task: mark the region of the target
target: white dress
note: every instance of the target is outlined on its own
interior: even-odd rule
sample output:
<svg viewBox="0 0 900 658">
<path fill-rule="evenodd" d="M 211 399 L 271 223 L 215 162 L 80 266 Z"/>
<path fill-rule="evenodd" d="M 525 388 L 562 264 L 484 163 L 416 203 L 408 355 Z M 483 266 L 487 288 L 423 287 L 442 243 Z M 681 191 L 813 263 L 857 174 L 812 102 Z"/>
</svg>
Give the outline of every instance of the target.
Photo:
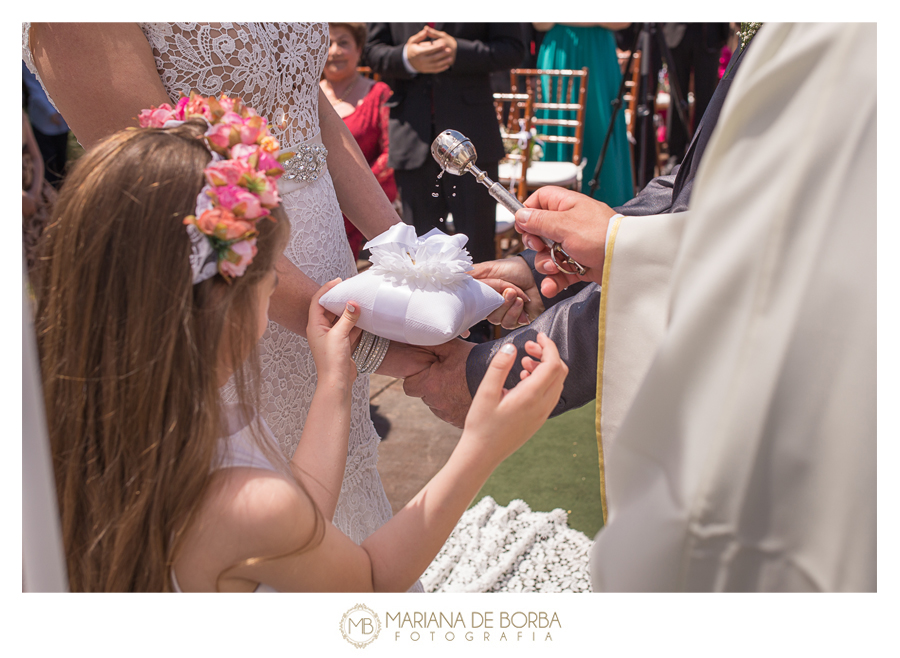
<svg viewBox="0 0 900 658">
<path fill-rule="evenodd" d="M 268 120 L 283 149 L 290 150 L 319 136 L 318 111 L 318 82 L 326 60 L 329 43 L 328 23 L 143 23 L 139 25 L 150 43 L 160 77 L 173 102 L 193 90 L 205 95 L 237 95 Z M 314 182 L 281 197 L 293 231 L 285 255 L 308 276 L 320 285 L 337 277 L 346 278 L 356 274 L 332 180 L 327 170 Z M 260 345 L 260 359 L 263 375 L 261 412 L 288 458 L 293 454 L 302 432 L 316 384 L 315 365 L 306 340 L 272 322 Z M 369 416 L 369 378 L 360 374 L 354 383 L 349 450 L 342 488 L 333 523 L 358 544 L 391 518 L 391 510 L 376 468 L 379 438 Z M 34 72 L 28 41 L 29 24 L 23 24 L 23 59 Z"/>
</svg>

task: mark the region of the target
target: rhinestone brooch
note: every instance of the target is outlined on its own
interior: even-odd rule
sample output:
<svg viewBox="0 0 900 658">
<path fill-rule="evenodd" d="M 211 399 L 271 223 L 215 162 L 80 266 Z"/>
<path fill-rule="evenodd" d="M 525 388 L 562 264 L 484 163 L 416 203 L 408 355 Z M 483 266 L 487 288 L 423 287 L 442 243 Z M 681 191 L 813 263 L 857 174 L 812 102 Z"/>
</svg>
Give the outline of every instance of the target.
<svg viewBox="0 0 900 658">
<path fill-rule="evenodd" d="M 314 182 L 325 168 L 326 164 L 327 149 L 322 144 L 304 144 L 296 148 L 295 156 L 281 164 L 285 171 L 283 178 L 287 180 L 295 180 L 303 182 Z"/>
</svg>

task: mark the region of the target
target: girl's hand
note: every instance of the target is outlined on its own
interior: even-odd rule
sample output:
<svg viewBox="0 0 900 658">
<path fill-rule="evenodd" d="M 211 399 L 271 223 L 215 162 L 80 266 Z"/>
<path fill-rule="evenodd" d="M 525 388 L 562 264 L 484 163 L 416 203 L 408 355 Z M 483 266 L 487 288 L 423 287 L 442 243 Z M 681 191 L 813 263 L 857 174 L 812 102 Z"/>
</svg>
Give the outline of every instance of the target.
<svg viewBox="0 0 900 658">
<path fill-rule="evenodd" d="M 477 443 L 477 449 L 486 451 L 488 459 L 495 459 L 498 464 L 525 443 L 545 421 L 558 401 L 569 369 L 561 359 L 554 343 L 544 333 L 538 333 L 537 342 L 530 341 L 524 346 L 528 355 L 522 359 L 523 369 L 522 380 L 513 389 L 507 390 L 503 386 L 515 359 L 515 347 L 511 344 L 504 345 L 493 358 L 474 398 L 465 422 L 464 434 Z"/>
<path fill-rule="evenodd" d="M 354 327 L 360 316 L 359 305 L 352 301 L 348 303 L 346 309 L 339 318 L 324 308 L 319 302 L 322 296 L 342 280 L 336 279 L 327 283 L 315 293 L 311 301 L 307 331 L 307 337 L 317 369 L 318 381 L 320 385 L 344 385 L 348 389 L 357 376 L 357 369 L 351 358 L 353 348 L 362 331 Z"/>
</svg>

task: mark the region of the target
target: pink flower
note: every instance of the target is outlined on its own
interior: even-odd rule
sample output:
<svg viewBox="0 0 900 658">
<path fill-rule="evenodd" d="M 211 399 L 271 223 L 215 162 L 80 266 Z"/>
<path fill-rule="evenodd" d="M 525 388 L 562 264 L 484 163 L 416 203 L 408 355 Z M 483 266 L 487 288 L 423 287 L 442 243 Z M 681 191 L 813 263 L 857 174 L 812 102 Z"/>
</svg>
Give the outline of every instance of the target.
<svg viewBox="0 0 900 658">
<path fill-rule="evenodd" d="M 238 128 L 243 125 L 244 119 L 238 114 L 234 112 L 230 111 L 224 113 L 218 121 L 220 123 L 232 125 Z"/>
<path fill-rule="evenodd" d="M 277 140 L 272 136 L 267 134 L 262 139 L 259 144 L 260 148 L 273 155 L 277 155 L 279 148 L 279 144 Z"/>
<path fill-rule="evenodd" d="M 257 252 L 256 243 L 256 238 L 247 240 L 243 240 L 232 245 L 225 257 L 219 261 L 219 269 L 222 274 L 227 277 L 238 277 L 243 275 L 247 268 L 251 263 Z"/>
<path fill-rule="evenodd" d="M 280 202 L 280 198 L 276 181 L 268 178 L 265 180 L 263 189 L 257 192 L 260 201 L 262 205 L 268 208 L 275 208 Z"/>
<path fill-rule="evenodd" d="M 252 171 L 245 161 L 229 159 L 217 162 L 210 165 L 205 169 L 205 174 L 208 182 L 213 186 L 234 185 L 238 184 L 243 174 L 248 173 Z"/>
<path fill-rule="evenodd" d="M 161 128 L 168 121 L 176 118 L 172 108 L 169 104 L 165 103 L 158 107 L 152 107 L 149 109 L 142 110 L 138 117 L 140 126 L 144 128 L 148 127 L 153 128 Z"/>
<path fill-rule="evenodd" d="M 238 218 L 230 210 L 223 208 L 215 208 L 203 212 L 193 223 L 204 233 L 226 241 L 239 239 L 246 236 L 255 234 L 255 223 Z"/>
<path fill-rule="evenodd" d="M 178 120 L 184 120 L 185 111 L 188 104 L 190 100 L 188 96 L 182 96 L 176 105 L 175 112 L 175 118 Z"/>
<path fill-rule="evenodd" d="M 191 116 L 200 116 L 209 121 L 212 117 L 209 105 L 207 99 L 201 96 L 194 94 L 192 94 L 185 106 L 184 114 L 185 118 L 189 118 Z"/>
<path fill-rule="evenodd" d="M 234 215 L 248 219 L 256 219 L 266 214 L 261 206 L 259 197 L 255 194 L 243 188 L 236 185 L 225 185 L 214 189 L 219 205 L 223 208 L 231 211 Z"/>
<path fill-rule="evenodd" d="M 205 134 L 211 144 L 220 149 L 228 149 L 231 143 L 233 128 L 231 125 L 219 123 L 209 127 Z"/>
<path fill-rule="evenodd" d="M 257 152 L 259 157 L 257 167 L 260 170 L 264 171 L 267 176 L 279 176 L 284 173 L 284 169 L 276 158 L 268 151 L 261 148 L 258 148 Z"/>
<path fill-rule="evenodd" d="M 194 222 L 200 231 L 208 235 L 214 235 L 218 224 L 220 223 L 221 216 L 225 213 L 231 215 L 230 211 L 215 208 L 203 211 L 200 216 L 195 218 Z"/>
<path fill-rule="evenodd" d="M 249 166 L 261 173 L 263 173 L 268 176 L 278 176 L 282 174 L 284 170 L 276 157 L 269 152 L 254 144 L 239 143 L 234 145 L 231 149 L 231 157 L 246 160 Z"/>
<path fill-rule="evenodd" d="M 233 112 L 235 103 L 230 97 L 223 95 L 218 99 L 219 104 L 225 112 Z"/>
<path fill-rule="evenodd" d="M 250 165 L 255 168 L 257 164 L 250 159 L 257 153 L 258 149 L 255 145 L 251 145 L 242 143 L 236 143 L 231 150 L 231 157 L 237 159 L 242 159 L 248 161 Z"/>
<path fill-rule="evenodd" d="M 239 128 L 240 139 L 243 144 L 248 145 L 255 145 L 262 132 L 262 128 L 259 126 L 253 126 L 250 122 L 246 122 Z"/>
</svg>

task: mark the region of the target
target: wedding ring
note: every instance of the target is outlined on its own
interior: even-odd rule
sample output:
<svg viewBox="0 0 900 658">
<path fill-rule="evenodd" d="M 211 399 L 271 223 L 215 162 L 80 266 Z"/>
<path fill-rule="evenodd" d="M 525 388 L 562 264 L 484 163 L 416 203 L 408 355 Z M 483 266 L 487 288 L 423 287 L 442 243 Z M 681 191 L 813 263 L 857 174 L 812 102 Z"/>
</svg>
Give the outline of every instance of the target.
<svg viewBox="0 0 900 658">
<path fill-rule="evenodd" d="M 559 271 L 566 274 L 577 274 L 582 276 L 586 273 L 587 269 L 585 268 L 566 253 L 559 242 L 554 242 L 550 250 L 550 256 L 552 261 Z M 564 268 L 563 264 L 570 266 L 575 269 L 569 270 Z M 557 259 L 557 254 L 564 259 L 562 264 Z"/>
</svg>

